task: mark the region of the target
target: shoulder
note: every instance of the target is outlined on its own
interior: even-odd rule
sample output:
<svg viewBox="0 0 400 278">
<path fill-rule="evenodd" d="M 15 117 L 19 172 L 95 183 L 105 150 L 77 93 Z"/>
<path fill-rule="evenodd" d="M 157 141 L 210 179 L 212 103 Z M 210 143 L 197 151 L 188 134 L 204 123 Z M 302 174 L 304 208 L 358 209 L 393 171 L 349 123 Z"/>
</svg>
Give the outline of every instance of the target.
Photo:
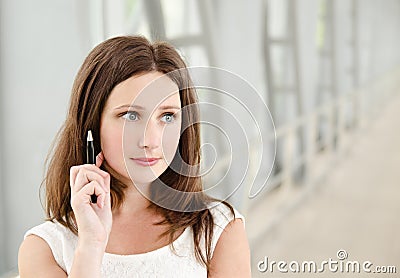
<svg viewBox="0 0 400 278">
<path fill-rule="evenodd" d="M 23 259 L 25 254 L 30 254 L 30 256 L 40 255 L 43 258 L 50 254 L 53 261 L 62 269 L 66 271 L 68 267 L 70 259 L 73 255 L 77 242 L 77 236 L 72 233 L 69 229 L 57 222 L 46 221 L 46 222 L 32 228 L 25 233 L 24 240 L 21 245 L 19 256 Z"/>
<path fill-rule="evenodd" d="M 244 225 L 245 218 L 244 217 L 241 213 L 232 206 L 233 212 L 229 206 L 221 202 L 211 202 L 208 206 L 209 210 L 212 215 L 214 220 L 214 224 L 223 229 L 230 222 L 235 219 L 241 219 Z"/>
<path fill-rule="evenodd" d="M 44 236 L 53 236 L 58 237 L 61 235 L 68 236 L 69 233 L 71 233 L 68 228 L 64 227 L 63 225 L 56 221 L 52 222 L 53 221 L 45 221 L 45 222 L 30 229 L 25 233 L 24 238 L 25 238 L 30 235 L 35 234 L 39 236 L 43 235 Z"/>
<path fill-rule="evenodd" d="M 65 277 L 65 273 L 56 260 L 55 251 L 51 249 L 55 241 L 51 238 L 58 235 L 59 233 L 51 235 L 52 232 L 57 231 L 55 227 L 57 224 L 50 222 L 46 222 L 31 229 L 25 234 L 24 239 L 19 249 L 18 260 L 18 266 L 21 277 L 31 277 L 35 276 L 46 277 Z"/>
<path fill-rule="evenodd" d="M 234 207 L 234 216 L 233 214 L 228 206 L 222 203 L 220 203 L 210 209 L 214 219 L 214 234 L 212 258 L 210 264 L 210 277 L 250 277 L 250 251 L 245 229 L 244 215 L 240 214 Z"/>
<path fill-rule="evenodd" d="M 212 248 L 211 252 L 215 248 L 220 236 L 225 232 L 228 227 L 236 223 L 238 223 L 234 225 L 242 225 L 244 230 L 245 220 L 243 215 L 237 210 L 232 206 L 232 209 L 227 205 L 221 202 L 213 202 L 209 204 L 209 210 L 213 218 L 214 224 L 213 233 Z"/>
</svg>

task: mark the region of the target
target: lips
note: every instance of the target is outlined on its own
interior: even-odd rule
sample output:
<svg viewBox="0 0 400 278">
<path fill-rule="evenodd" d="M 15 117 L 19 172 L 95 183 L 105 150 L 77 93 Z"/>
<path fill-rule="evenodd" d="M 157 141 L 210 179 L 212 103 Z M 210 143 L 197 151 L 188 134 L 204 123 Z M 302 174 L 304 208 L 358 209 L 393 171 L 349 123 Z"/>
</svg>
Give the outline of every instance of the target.
<svg viewBox="0 0 400 278">
<path fill-rule="evenodd" d="M 161 158 L 148 158 L 142 157 L 144 158 L 132 158 L 133 161 L 142 166 L 152 166 L 156 164 L 160 159 Z"/>
</svg>

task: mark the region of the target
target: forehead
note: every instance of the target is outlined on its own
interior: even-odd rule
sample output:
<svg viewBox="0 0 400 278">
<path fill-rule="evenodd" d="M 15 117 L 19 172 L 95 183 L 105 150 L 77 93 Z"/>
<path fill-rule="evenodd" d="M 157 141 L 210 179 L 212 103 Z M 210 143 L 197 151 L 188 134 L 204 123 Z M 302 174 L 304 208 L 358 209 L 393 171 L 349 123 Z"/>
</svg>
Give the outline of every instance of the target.
<svg viewBox="0 0 400 278">
<path fill-rule="evenodd" d="M 149 72 L 142 74 L 133 76 L 118 84 L 112 91 L 107 101 L 106 108 L 113 108 L 120 105 L 136 105 L 145 107 L 147 109 L 154 109 L 161 104 L 168 105 L 176 105 L 180 106 L 179 88 L 168 76 L 156 71 L 153 72 Z"/>
</svg>

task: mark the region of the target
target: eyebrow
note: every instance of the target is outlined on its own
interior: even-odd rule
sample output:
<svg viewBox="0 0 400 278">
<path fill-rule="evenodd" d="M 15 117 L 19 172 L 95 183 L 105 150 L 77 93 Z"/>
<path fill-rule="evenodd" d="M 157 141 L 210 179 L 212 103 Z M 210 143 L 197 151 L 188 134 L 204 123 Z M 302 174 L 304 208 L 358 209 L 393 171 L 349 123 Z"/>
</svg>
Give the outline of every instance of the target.
<svg viewBox="0 0 400 278">
<path fill-rule="evenodd" d="M 124 104 L 126 105 L 122 105 L 115 108 L 115 110 L 123 108 L 133 108 L 139 110 L 145 110 L 144 107 L 136 105 L 128 105 Z"/>
<path fill-rule="evenodd" d="M 172 105 L 164 105 L 157 108 L 160 110 L 168 110 L 172 109 L 179 110 L 181 109 L 181 107 Z"/>
<path fill-rule="evenodd" d="M 139 110 L 145 110 L 145 108 L 141 106 L 137 105 L 123 105 L 116 107 L 115 110 L 123 108 L 131 108 Z M 163 105 L 158 107 L 158 110 L 166 110 L 173 109 L 180 110 L 181 108 L 182 107 L 171 105 Z"/>
</svg>

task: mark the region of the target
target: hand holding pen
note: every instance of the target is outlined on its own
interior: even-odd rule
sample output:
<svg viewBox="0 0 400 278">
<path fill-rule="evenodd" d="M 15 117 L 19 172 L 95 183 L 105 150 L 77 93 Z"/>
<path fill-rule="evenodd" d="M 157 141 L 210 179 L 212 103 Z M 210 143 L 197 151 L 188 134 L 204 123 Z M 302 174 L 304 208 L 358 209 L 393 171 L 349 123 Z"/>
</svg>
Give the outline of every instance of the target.
<svg viewBox="0 0 400 278">
<path fill-rule="evenodd" d="M 71 167 L 70 172 L 71 200 L 71 204 L 77 224 L 79 233 L 79 242 L 84 245 L 93 247 L 93 243 L 97 247 L 105 248 L 108 240 L 108 236 L 111 230 L 112 222 L 110 187 L 110 175 L 99 168 L 105 159 L 101 151 L 94 159 L 94 152 L 92 147 L 93 141 L 93 136 L 87 136 L 92 138 L 88 143 L 87 156 L 89 162 L 96 162 Z M 92 202 L 92 195 L 96 196 L 96 203 Z M 93 151 L 93 157 L 91 155 Z"/>
</svg>

